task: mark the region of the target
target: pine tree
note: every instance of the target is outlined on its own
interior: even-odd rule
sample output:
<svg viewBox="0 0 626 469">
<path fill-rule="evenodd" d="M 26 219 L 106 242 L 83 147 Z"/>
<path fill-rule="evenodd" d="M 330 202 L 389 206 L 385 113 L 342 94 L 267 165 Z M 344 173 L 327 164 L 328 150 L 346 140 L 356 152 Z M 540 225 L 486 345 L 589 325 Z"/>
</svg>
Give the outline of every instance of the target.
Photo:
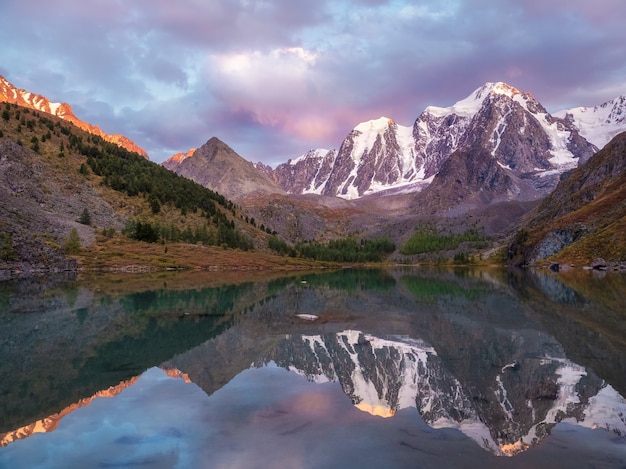
<svg viewBox="0 0 626 469">
<path fill-rule="evenodd" d="M 86 225 L 91 225 L 91 217 L 90 213 L 87 208 L 84 208 L 79 220 L 80 223 Z"/>
<path fill-rule="evenodd" d="M 0 232 L 0 260 L 7 261 L 13 261 L 18 259 L 14 250 L 11 234 L 8 233 Z"/>
<path fill-rule="evenodd" d="M 81 247 L 81 241 L 76 229 L 77 228 L 72 228 L 72 229 L 68 238 L 65 242 L 63 246 L 63 250 L 65 254 L 72 255 L 79 254 Z"/>
</svg>

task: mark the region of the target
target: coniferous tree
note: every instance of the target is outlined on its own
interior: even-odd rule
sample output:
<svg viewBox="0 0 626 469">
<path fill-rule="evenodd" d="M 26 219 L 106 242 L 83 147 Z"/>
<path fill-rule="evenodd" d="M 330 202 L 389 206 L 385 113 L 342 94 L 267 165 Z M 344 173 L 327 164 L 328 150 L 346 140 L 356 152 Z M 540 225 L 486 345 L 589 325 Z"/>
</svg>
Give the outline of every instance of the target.
<svg viewBox="0 0 626 469">
<path fill-rule="evenodd" d="M 70 255 L 74 255 L 79 253 L 81 248 L 81 241 L 76 229 L 77 228 L 72 228 L 72 229 L 68 238 L 63 245 L 63 249 L 64 253 Z"/>
<path fill-rule="evenodd" d="M 4 232 L 0 232 L 0 260 L 7 261 L 13 261 L 18 259 L 14 250 L 12 238 L 10 234 Z"/>
<path fill-rule="evenodd" d="M 87 225 L 91 225 L 91 216 L 89 210 L 85 207 L 82 213 L 81 214 L 79 221 L 82 224 Z"/>
</svg>

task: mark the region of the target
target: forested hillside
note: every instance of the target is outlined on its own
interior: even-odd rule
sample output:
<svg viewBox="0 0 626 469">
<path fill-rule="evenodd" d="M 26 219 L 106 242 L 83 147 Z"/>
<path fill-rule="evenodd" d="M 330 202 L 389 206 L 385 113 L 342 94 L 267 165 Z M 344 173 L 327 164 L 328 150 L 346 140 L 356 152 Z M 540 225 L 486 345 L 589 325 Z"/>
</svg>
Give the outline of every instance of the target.
<svg viewBox="0 0 626 469">
<path fill-rule="evenodd" d="M 66 256 L 82 253 L 95 242 L 123 238 L 162 243 L 186 242 L 246 250 L 267 244 L 269 227 L 261 231 L 241 209 L 223 196 L 99 137 L 89 134 L 58 118 L 5 102 L 0 113 L 0 270 L 55 270 L 73 268 Z"/>
</svg>

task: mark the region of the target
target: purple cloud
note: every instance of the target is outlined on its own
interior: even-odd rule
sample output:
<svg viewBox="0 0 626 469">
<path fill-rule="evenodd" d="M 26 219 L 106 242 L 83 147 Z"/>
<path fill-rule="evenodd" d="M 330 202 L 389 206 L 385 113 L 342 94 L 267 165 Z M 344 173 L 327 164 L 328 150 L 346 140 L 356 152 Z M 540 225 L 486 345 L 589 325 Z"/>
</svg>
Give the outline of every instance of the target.
<svg viewBox="0 0 626 469">
<path fill-rule="evenodd" d="M 145 147 L 154 161 L 162 161 L 173 153 L 199 146 L 215 134 L 247 159 L 275 164 L 318 147 L 335 148 L 357 123 L 384 115 L 408 126 L 427 105 L 450 106 L 487 81 L 505 81 L 536 96 L 551 111 L 579 105 L 596 105 L 626 92 L 626 34 L 622 19 L 626 16 L 626 4 L 620 0 L 576 0 L 497 2 L 482 0 L 443 0 L 431 2 L 360 0 L 309 2 L 302 0 L 235 1 L 217 0 L 212 2 L 149 0 L 112 2 L 105 0 L 86 2 L 32 0 L 28 2 L 8 1 L 0 5 L 0 71 L 16 86 L 72 104 L 78 116 L 110 132 L 123 133 Z"/>
</svg>

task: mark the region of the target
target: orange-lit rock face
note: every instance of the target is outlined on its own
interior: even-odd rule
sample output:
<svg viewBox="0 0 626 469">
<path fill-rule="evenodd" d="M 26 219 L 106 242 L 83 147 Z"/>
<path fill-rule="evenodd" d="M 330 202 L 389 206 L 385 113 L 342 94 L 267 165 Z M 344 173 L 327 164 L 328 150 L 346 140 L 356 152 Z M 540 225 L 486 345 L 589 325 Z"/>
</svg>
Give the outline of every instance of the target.
<svg viewBox="0 0 626 469">
<path fill-rule="evenodd" d="M 103 390 L 99 391 L 90 397 L 84 398 L 77 402 L 70 405 L 59 412 L 47 417 L 9 432 L 0 435 L 0 447 L 6 446 L 14 441 L 27 438 L 37 433 L 51 432 L 57 428 L 63 418 L 78 409 L 89 406 L 91 402 L 98 398 L 112 398 L 117 396 L 123 391 L 133 385 L 141 376 L 135 376 L 116 385 Z M 177 369 L 163 369 L 164 373 L 168 376 L 174 379 L 183 379 L 186 383 L 191 383 L 189 376 Z"/>
<path fill-rule="evenodd" d="M 191 157 L 196 150 L 195 148 L 191 148 L 187 153 L 177 153 L 173 155 L 168 160 L 176 163 L 180 163 L 187 158 Z"/>
<path fill-rule="evenodd" d="M 374 416 L 385 418 L 389 418 L 395 416 L 395 411 L 391 408 L 380 405 L 369 404 L 365 402 L 360 403 L 355 405 L 355 407 L 364 412 L 366 412 Z"/>
<path fill-rule="evenodd" d="M 525 451 L 531 447 L 526 444 L 521 440 L 514 443 L 500 445 L 500 448 L 505 455 L 511 457 Z"/>
<path fill-rule="evenodd" d="M 135 383 L 140 377 L 136 376 L 115 386 L 109 388 L 98 392 L 90 397 L 84 398 L 57 413 L 45 418 L 7 433 L 0 435 L 0 447 L 4 447 L 14 441 L 26 438 L 38 433 L 50 432 L 56 429 L 63 418 L 67 415 L 80 408 L 88 406 L 95 398 L 111 398 L 116 396 L 124 390 Z"/>
<path fill-rule="evenodd" d="M 146 158 L 148 158 L 147 152 L 123 135 L 117 134 L 107 134 L 98 127 L 85 122 L 75 116 L 70 105 L 66 103 L 54 103 L 49 101 L 46 97 L 18 89 L 0 75 L 0 102 L 6 102 L 54 115 L 70 122 L 83 130 L 98 136 L 111 143 L 113 143 L 129 151 L 137 153 Z"/>
<path fill-rule="evenodd" d="M 192 383 L 192 382 L 187 373 L 184 373 L 179 370 L 174 368 L 170 368 L 168 369 L 162 368 L 162 369 L 166 375 L 172 378 L 177 379 L 182 379 L 187 383 Z"/>
</svg>

